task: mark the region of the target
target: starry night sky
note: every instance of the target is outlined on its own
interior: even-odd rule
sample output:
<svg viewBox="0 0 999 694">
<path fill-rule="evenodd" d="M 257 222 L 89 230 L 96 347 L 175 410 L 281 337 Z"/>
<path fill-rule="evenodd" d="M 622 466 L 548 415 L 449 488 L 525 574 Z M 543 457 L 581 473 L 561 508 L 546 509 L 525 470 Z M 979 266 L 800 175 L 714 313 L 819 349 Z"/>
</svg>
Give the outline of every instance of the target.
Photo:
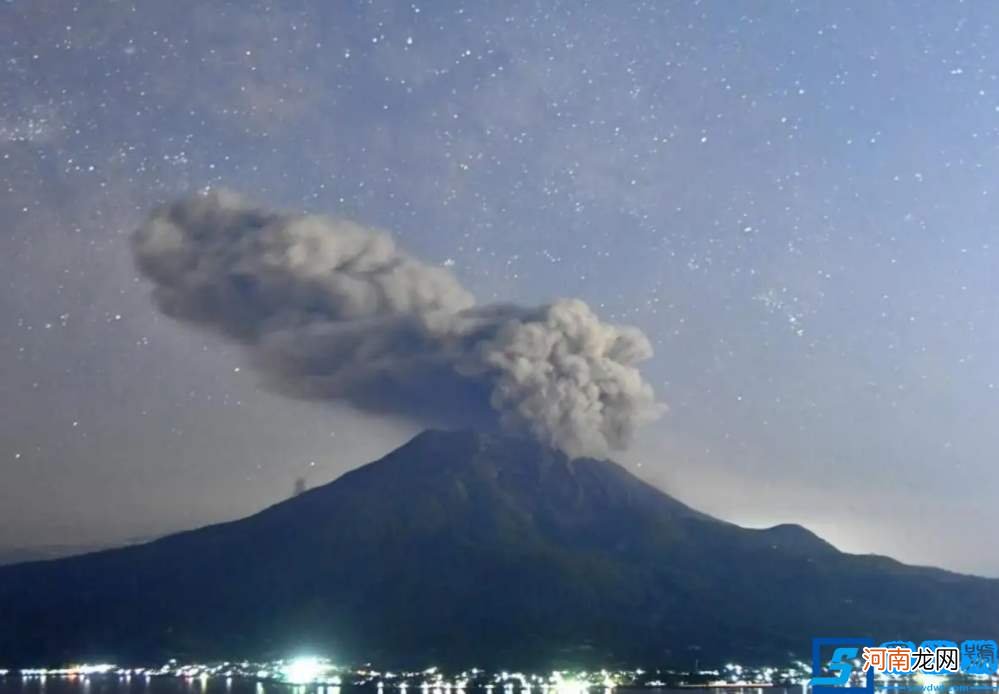
<svg viewBox="0 0 999 694">
<path fill-rule="evenodd" d="M 640 326 L 657 352 L 643 370 L 670 411 L 619 458 L 637 473 L 703 510 L 749 526 L 799 521 L 842 548 L 999 576 L 999 359 L 997 204 L 999 200 L 999 10 L 987 3 L 745 2 L 256 2 L 5 0 L 0 12 L 0 547 L 121 542 L 241 516 L 288 496 L 300 476 L 313 486 L 386 452 L 415 432 L 413 423 L 365 416 L 340 406 L 292 401 L 264 391 L 239 348 L 159 316 L 130 256 L 129 237 L 153 207 L 192 190 L 224 186 L 281 209 L 330 213 L 392 231 L 405 248 L 429 262 L 447 265 L 482 302 L 582 297 L 607 320 Z"/>
</svg>

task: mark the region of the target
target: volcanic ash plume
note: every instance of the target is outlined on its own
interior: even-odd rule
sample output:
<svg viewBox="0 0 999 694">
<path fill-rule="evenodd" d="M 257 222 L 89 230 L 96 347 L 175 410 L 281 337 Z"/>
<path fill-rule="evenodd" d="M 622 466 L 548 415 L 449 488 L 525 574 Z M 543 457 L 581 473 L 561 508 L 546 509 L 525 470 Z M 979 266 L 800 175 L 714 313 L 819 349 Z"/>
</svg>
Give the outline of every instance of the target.
<svg viewBox="0 0 999 694">
<path fill-rule="evenodd" d="M 513 305 L 476 306 L 472 296 L 446 269 L 429 265 L 400 250 L 389 235 L 350 222 L 321 216 L 287 214 L 261 209 L 229 191 L 193 195 L 156 210 L 132 238 L 139 270 L 154 283 L 153 298 L 165 315 L 211 329 L 244 346 L 269 387 L 295 397 L 342 401 L 364 410 L 400 416 L 431 425 L 500 425 L 508 431 L 525 433 L 572 456 L 598 455 L 627 446 L 638 425 L 656 418 L 662 409 L 636 367 L 653 353 L 647 339 L 638 329 L 602 323 L 584 302 L 572 299 L 532 308 Z"/>
</svg>

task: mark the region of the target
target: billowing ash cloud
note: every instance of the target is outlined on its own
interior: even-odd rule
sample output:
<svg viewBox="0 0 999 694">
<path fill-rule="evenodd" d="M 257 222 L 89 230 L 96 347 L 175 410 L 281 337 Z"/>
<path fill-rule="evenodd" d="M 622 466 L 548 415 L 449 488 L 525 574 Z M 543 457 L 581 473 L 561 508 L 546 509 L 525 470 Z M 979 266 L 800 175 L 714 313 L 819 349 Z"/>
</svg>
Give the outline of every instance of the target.
<svg viewBox="0 0 999 694">
<path fill-rule="evenodd" d="M 365 410 L 401 416 L 432 425 L 499 425 L 510 431 L 526 433 L 573 456 L 596 455 L 627 446 L 637 426 L 658 416 L 662 408 L 636 366 L 651 355 L 650 343 L 638 329 L 602 323 L 582 300 L 561 300 L 535 309 L 512 305 L 476 306 L 472 295 L 445 269 L 427 264 L 398 249 L 389 235 L 346 221 L 319 216 L 288 214 L 259 209 L 232 192 L 214 191 L 193 195 L 156 210 L 132 238 L 138 267 L 154 284 L 154 300 L 166 315 L 216 331 L 246 347 L 251 360 L 271 388 L 296 397 L 343 401 Z"/>
</svg>

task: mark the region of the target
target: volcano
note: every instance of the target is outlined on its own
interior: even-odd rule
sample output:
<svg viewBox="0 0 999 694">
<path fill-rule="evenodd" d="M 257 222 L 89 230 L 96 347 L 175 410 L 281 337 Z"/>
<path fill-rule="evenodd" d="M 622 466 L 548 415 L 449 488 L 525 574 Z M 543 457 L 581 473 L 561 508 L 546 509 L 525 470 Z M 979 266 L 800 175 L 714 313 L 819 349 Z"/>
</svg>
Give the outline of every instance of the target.
<svg viewBox="0 0 999 694">
<path fill-rule="evenodd" d="M 308 649 L 347 662 L 373 662 L 385 667 L 444 665 L 503 667 L 704 665 L 725 660 L 779 664 L 808 655 L 812 636 L 868 636 L 876 639 L 985 638 L 999 631 L 999 581 L 904 565 L 887 557 L 843 553 L 797 524 L 749 530 L 699 512 L 638 479 L 614 462 L 568 457 L 520 439 L 466 432 L 427 431 L 378 461 L 244 519 L 169 536 L 149 543 L 64 559 L 0 567 L 0 666 L 50 665 L 89 658 L 139 664 L 172 657 L 201 660 L 282 657 Z"/>
</svg>

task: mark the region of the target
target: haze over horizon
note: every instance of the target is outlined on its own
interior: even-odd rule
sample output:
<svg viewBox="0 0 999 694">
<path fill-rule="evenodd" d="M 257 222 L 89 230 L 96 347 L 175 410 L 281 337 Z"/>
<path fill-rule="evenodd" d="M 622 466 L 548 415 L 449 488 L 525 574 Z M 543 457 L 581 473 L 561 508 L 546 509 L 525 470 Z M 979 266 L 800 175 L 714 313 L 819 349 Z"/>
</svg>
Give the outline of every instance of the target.
<svg viewBox="0 0 999 694">
<path fill-rule="evenodd" d="M 237 190 L 267 209 L 327 214 L 385 231 L 426 266 L 445 269 L 483 305 L 545 306 L 560 298 L 579 297 L 606 323 L 636 326 L 655 352 L 640 370 L 668 411 L 613 458 L 697 509 L 747 526 L 799 523 L 846 551 L 884 554 L 915 563 L 999 577 L 998 507 L 999 311 L 995 234 L 999 145 L 999 10 L 983 5 L 803 2 L 576 5 L 370 2 L 359 8 L 311 1 L 141 4 L 12 1 L 0 6 L 0 277 L 0 402 L 0 547 L 111 544 L 244 516 L 290 495 L 298 478 L 314 487 L 394 449 L 423 426 L 395 412 L 361 413 L 342 402 L 305 402 L 269 391 L 242 346 L 160 315 L 133 257 L 129 239 L 155 208 L 206 188 Z"/>
</svg>

